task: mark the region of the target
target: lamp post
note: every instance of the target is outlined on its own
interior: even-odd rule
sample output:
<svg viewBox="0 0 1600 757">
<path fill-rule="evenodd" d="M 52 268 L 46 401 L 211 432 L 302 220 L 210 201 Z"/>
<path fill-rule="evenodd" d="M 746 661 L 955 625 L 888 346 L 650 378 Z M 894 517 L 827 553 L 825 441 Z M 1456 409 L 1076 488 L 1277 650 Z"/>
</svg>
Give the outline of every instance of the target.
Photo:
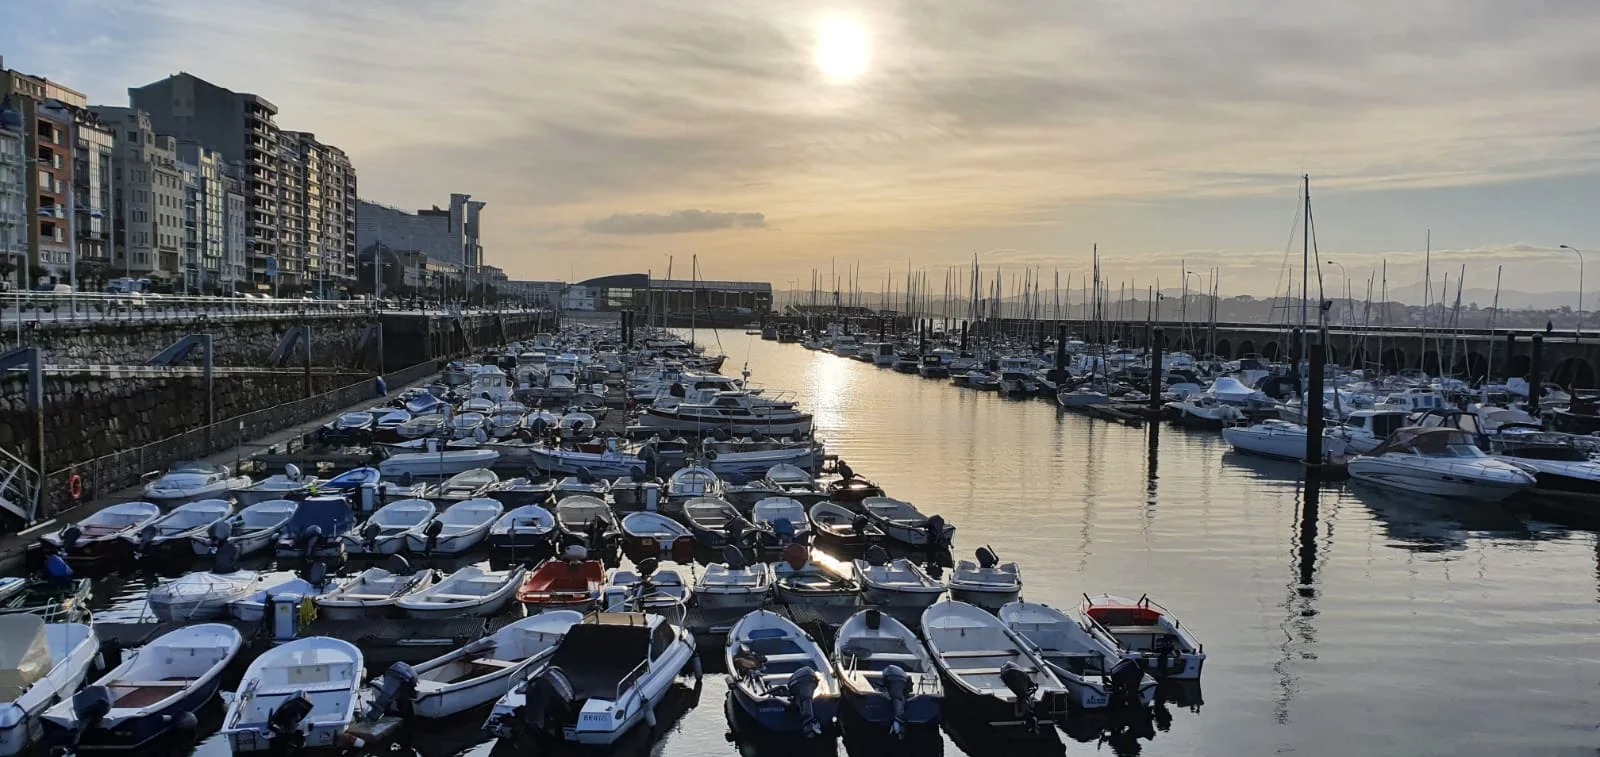
<svg viewBox="0 0 1600 757">
<path fill-rule="evenodd" d="M 1580 272 L 1578 285 L 1577 308 L 1577 337 L 1581 341 L 1582 328 L 1583 324 L 1583 294 L 1584 260 L 1582 251 L 1577 248 L 1565 244 L 1561 244 L 1559 248 L 1570 250 L 1577 254 L 1580 264 Z"/>
<path fill-rule="evenodd" d="M 1338 267 L 1344 280 L 1344 293 L 1347 309 L 1349 306 L 1349 279 L 1347 271 L 1343 265 L 1333 260 L 1327 260 L 1323 262 L 1328 265 L 1332 265 Z"/>
</svg>

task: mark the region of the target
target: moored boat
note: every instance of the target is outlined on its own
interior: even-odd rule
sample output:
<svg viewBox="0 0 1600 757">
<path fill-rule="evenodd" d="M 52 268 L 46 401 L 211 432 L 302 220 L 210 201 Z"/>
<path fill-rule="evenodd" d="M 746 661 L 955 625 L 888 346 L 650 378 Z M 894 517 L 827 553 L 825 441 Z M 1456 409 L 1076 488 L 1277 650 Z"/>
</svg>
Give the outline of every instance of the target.
<svg viewBox="0 0 1600 757">
<path fill-rule="evenodd" d="M 0 690 L 0 754 L 9 757 L 25 750 L 41 736 L 43 728 L 39 718 L 45 711 L 76 692 L 94 665 L 100 650 L 100 641 L 87 623 L 46 623 L 42 617 L 30 614 L 0 614 L 0 674 L 7 683 Z"/>
<path fill-rule="evenodd" d="M 1156 677 L 1182 680 L 1199 679 L 1205 659 L 1204 647 L 1169 611 L 1145 597 L 1134 600 L 1107 594 L 1086 596 L 1080 608 L 1086 630 L 1092 635 L 1114 648 L 1123 658 L 1138 662 L 1147 672 Z"/>
<path fill-rule="evenodd" d="M 1001 561 L 991 548 L 985 547 L 976 550 L 976 560 L 959 560 L 948 580 L 948 587 L 952 599 L 978 606 L 993 612 L 1005 604 L 1018 599 L 1022 586 L 1020 565 L 1013 561 Z"/>
<path fill-rule="evenodd" d="M 1007 603 L 999 610 L 998 617 L 1022 639 L 1032 645 L 1034 652 L 1049 666 L 1069 691 L 1072 705 L 1085 709 L 1148 706 L 1154 699 L 1158 682 L 1145 673 L 1142 664 L 1124 658 L 1112 646 L 1097 638 L 1062 612 L 1043 604 L 1019 601 Z"/>
<path fill-rule="evenodd" d="M 491 527 L 503 512 L 503 506 L 496 500 L 485 498 L 462 500 L 452 505 L 433 519 L 420 531 L 409 531 L 406 536 L 407 547 L 411 552 L 434 555 L 455 555 L 468 551 L 486 538 Z"/>
<path fill-rule="evenodd" d="M 604 564 L 599 560 L 589 560 L 583 547 L 573 546 L 560 558 L 547 559 L 527 574 L 526 578 L 518 589 L 516 598 L 519 603 L 536 610 L 560 609 L 589 610 L 599 601 L 606 578 Z"/>
<path fill-rule="evenodd" d="M 457 617 L 488 617 L 499 613 L 515 595 L 526 574 L 526 568 L 518 567 L 505 571 L 488 571 L 472 565 L 457 570 L 428 588 L 399 598 L 394 604 L 410 618 L 439 619 Z"/>
<path fill-rule="evenodd" d="M 696 539 L 690 529 L 677 521 L 658 513 L 646 512 L 634 512 L 622 518 L 621 526 L 624 550 L 634 562 L 649 558 L 664 558 L 683 563 L 692 562 Z"/>
<path fill-rule="evenodd" d="M 429 569 L 414 571 L 400 558 L 392 558 L 400 562 L 385 568 L 370 568 L 329 591 L 316 595 L 314 600 L 319 616 L 331 620 L 355 620 L 384 617 L 396 614 L 399 600 L 426 590 L 434 585 L 438 576 L 436 571 Z"/>
<path fill-rule="evenodd" d="M 875 496 L 861 499 L 860 506 L 868 519 L 880 528 L 889 539 L 904 545 L 913 547 L 946 546 L 952 543 L 956 527 L 946 523 L 940 515 L 926 516 L 909 503 L 888 497 Z"/>
<path fill-rule="evenodd" d="M 889 559 L 888 554 L 881 546 L 869 549 L 865 558 L 853 560 L 854 577 L 861 585 L 867 603 L 886 607 L 923 609 L 942 598 L 946 590 L 944 583 L 934 579 L 916 563 L 904 558 Z"/>
<path fill-rule="evenodd" d="M 294 640 L 266 651 L 250 663 L 224 717 L 222 732 L 226 735 L 234 753 L 266 751 L 291 751 L 334 746 L 355 718 L 364 662 L 362 651 L 350 642 L 326 637 L 311 637 Z"/>
<path fill-rule="evenodd" d="M 381 507 L 356 529 L 342 536 L 347 553 L 363 555 L 386 555 L 398 553 L 406 548 L 408 538 L 414 534 L 422 534 L 436 515 L 436 506 L 427 500 L 414 498 L 395 501 Z"/>
<path fill-rule="evenodd" d="M 939 720 L 942 707 L 943 689 L 938 670 L 922 643 L 910 629 L 888 614 L 870 608 L 854 614 L 842 625 L 836 635 L 832 656 L 843 702 L 862 722 L 887 729 L 891 735 L 904 737 L 909 727 L 935 725 Z"/>
<path fill-rule="evenodd" d="M 818 738 L 834 729 L 838 710 L 838 681 L 826 653 L 805 631 L 788 619 L 770 611 L 758 610 L 745 616 L 729 631 L 725 647 L 725 660 L 733 700 L 744 715 L 769 732 Z"/>
<path fill-rule="evenodd" d="M 946 682 L 945 694 L 951 708 L 959 707 L 963 718 L 1001 727 L 1019 726 L 1031 733 L 1054 722 L 1065 713 L 1065 687 L 1027 643 L 986 610 L 960 601 L 937 603 L 922 612 L 921 625 L 927 649 Z"/>
</svg>

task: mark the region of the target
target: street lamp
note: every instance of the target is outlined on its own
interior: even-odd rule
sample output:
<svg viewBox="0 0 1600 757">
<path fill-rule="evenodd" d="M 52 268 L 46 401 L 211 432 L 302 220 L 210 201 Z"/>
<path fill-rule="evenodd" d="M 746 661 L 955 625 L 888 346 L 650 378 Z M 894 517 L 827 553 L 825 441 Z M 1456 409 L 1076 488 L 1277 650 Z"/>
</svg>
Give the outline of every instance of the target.
<svg viewBox="0 0 1600 757">
<path fill-rule="evenodd" d="M 1581 331 L 1583 323 L 1583 306 L 1582 308 L 1583 296 L 1584 260 L 1582 251 L 1577 248 L 1565 244 L 1561 244 L 1559 248 L 1570 250 L 1578 255 L 1580 263 L 1580 275 L 1578 284 L 1577 313 L 1577 331 L 1578 337 L 1581 341 Z"/>
<path fill-rule="evenodd" d="M 1343 265 L 1333 260 L 1327 260 L 1323 263 L 1338 267 L 1344 280 L 1344 293 L 1347 309 L 1350 305 L 1349 300 L 1349 279 L 1347 271 Z"/>
</svg>

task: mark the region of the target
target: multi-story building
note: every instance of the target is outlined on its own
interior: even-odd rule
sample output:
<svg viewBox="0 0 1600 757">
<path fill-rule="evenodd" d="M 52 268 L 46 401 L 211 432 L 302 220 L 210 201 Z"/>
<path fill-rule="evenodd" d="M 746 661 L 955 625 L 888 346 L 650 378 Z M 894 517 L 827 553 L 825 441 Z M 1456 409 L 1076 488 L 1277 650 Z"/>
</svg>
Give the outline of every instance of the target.
<svg viewBox="0 0 1600 757">
<path fill-rule="evenodd" d="M 24 283 L 23 262 L 27 253 L 26 203 L 25 198 L 27 185 L 24 175 L 25 139 L 22 129 L 22 114 L 13 106 L 13 99 L 8 95 L 0 99 L 0 267 L 0 286 L 22 287 Z"/>
<path fill-rule="evenodd" d="M 5 69 L 0 59 L 0 97 L 11 96 L 21 113 L 24 144 L 24 213 L 31 273 L 35 280 L 46 283 L 66 283 L 72 279 L 71 262 L 73 244 L 68 232 L 70 224 L 68 216 L 73 180 L 74 120 L 69 109 L 86 107 L 86 99 L 83 94 L 44 78 Z M 65 106 L 68 110 L 44 107 L 53 102 Z"/>
<path fill-rule="evenodd" d="M 242 281 L 248 286 L 249 278 L 247 258 L 249 225 L 245 183 L 230 173 L 224 173 L 223 180 L 225 203 L 223 218 L 224 237 L 223 252 L 223 289 L 230 294 L 238 289 Z"/>
<path fill-rule="evenodd" d="M 112 270 L 122 269 L 127 275 L 162 280 L 177 288 L 182 286 L 180 253 L 185 239 L 183 176 L 177 165 L 176 142 L 171 136 L 156 134 L 146 113 L 135 109 L 111 106 L 94 106 L 91 110 L 117 134 L 115 155 L 112 167 L 115 200 L 112 211 L 118 225 L 117 233 L 121 238 L 117 249 L 125 258 L 112 260 Z"/>
<path fill-rule="evenodd" d="M 241 180 L 247 205 L 247 259 L 249 280 L 257 289 L 268 290 L 274 286 L 268 271 L 300 271 L 299 250 L 284 250 L 280 245 L 280 214 L 284 199 L 280 181 L 283 154 L 275 118 L 278 107 L 258 95 L 234 92 L 185 73 L 180 73 L 129 91 L 131 106 L 148 112 L 158 132 L 204 145 L 219 152 Z M 298 286 L 298 279 L 291 282 L 286 276 L 281 283 Z"/>
<path fill-rule="evenodd" d="M 355 276 L 355 208 L 353 203 L 355 182 L 354 171 L 346 154 L 339 148 L 319 142 L 311 132 L 285 132 L 281 134 L 284 142 L 295 142 L 298 147 L 302 203 L 299 208 L 304 218 L 306 261 L 306 286 L 323 293 L 336 286 L 349 287 Z"/>
<path fill-rule="evenodd" d="M 397 248 L 421 250 L 441 262 L 473 267 L 483 264 L 483 250 L 479 237 L 481 212 L 486 203 L 469 199 L 471 195 L 453 193 L 448 210 L 437 206 L 412 213 L 396 208 L 364 200 L 360 201 L 357 216 L 357 242 L 359 249 L 364 250 L 375 244 L 387 244 Z"/>
<path fill-rule="evenodd" d="M 223 164 L 220 155 L 215 151 L 191 142 L 180 142 L 177 149 L 178 163 L 184 177 L 184 268 L 188 289 L 220 294 L 227 290 L 233 275 L 224 265 L 226 238 L 225 220 L 226 208 L 226 189 L 223 182 Z"/>
<path fill-rule="evenodd" d="M 76 108 L 72 110 L 74 118 L 74 175 L 73 230 L 76 240 L 74 255 L 80 277 L 87 271 L 94 272 L 100 280 L 79 285 L 102 284 L 112 274 L 111 259 L 115 244 L 112 213 L 113 201 L 112 165 L 114 161 L 115 137 L 114 129 L 102 122 L 98 115 L 86 108 Z"/>
<path fill-rule="evenodd" d="M 319 274 L 315 271 L 307 269 L 308 263 L 305 224 L 304 164 L 296 141 L 285 135 L 279 138 L 279 231 L 277 273 L 277 286 L 293 290 Z"/>
</svg>

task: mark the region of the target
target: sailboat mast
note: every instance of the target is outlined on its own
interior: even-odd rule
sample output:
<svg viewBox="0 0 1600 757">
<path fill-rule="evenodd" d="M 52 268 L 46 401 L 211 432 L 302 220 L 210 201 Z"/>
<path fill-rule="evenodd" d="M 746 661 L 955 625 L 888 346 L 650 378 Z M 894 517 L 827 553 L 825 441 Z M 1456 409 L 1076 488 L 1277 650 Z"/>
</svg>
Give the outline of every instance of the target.
<svg viewBox="0 0 1600 757">
<path fill-rule="evenodd" d="M 1303 175 L 1304 191 L 1303 246 L 1302 267 L 1302 281 L 1300 311 L 1301 346 L 1300 353 L 1301 359 L 1305 359 L 1308 354 L 1308 335 L 1307 331 L 1308 315 L 1308 284 L 1309 280 L 1311 201 L 1309 187 L 1309 174 Z"/>
</svg>

